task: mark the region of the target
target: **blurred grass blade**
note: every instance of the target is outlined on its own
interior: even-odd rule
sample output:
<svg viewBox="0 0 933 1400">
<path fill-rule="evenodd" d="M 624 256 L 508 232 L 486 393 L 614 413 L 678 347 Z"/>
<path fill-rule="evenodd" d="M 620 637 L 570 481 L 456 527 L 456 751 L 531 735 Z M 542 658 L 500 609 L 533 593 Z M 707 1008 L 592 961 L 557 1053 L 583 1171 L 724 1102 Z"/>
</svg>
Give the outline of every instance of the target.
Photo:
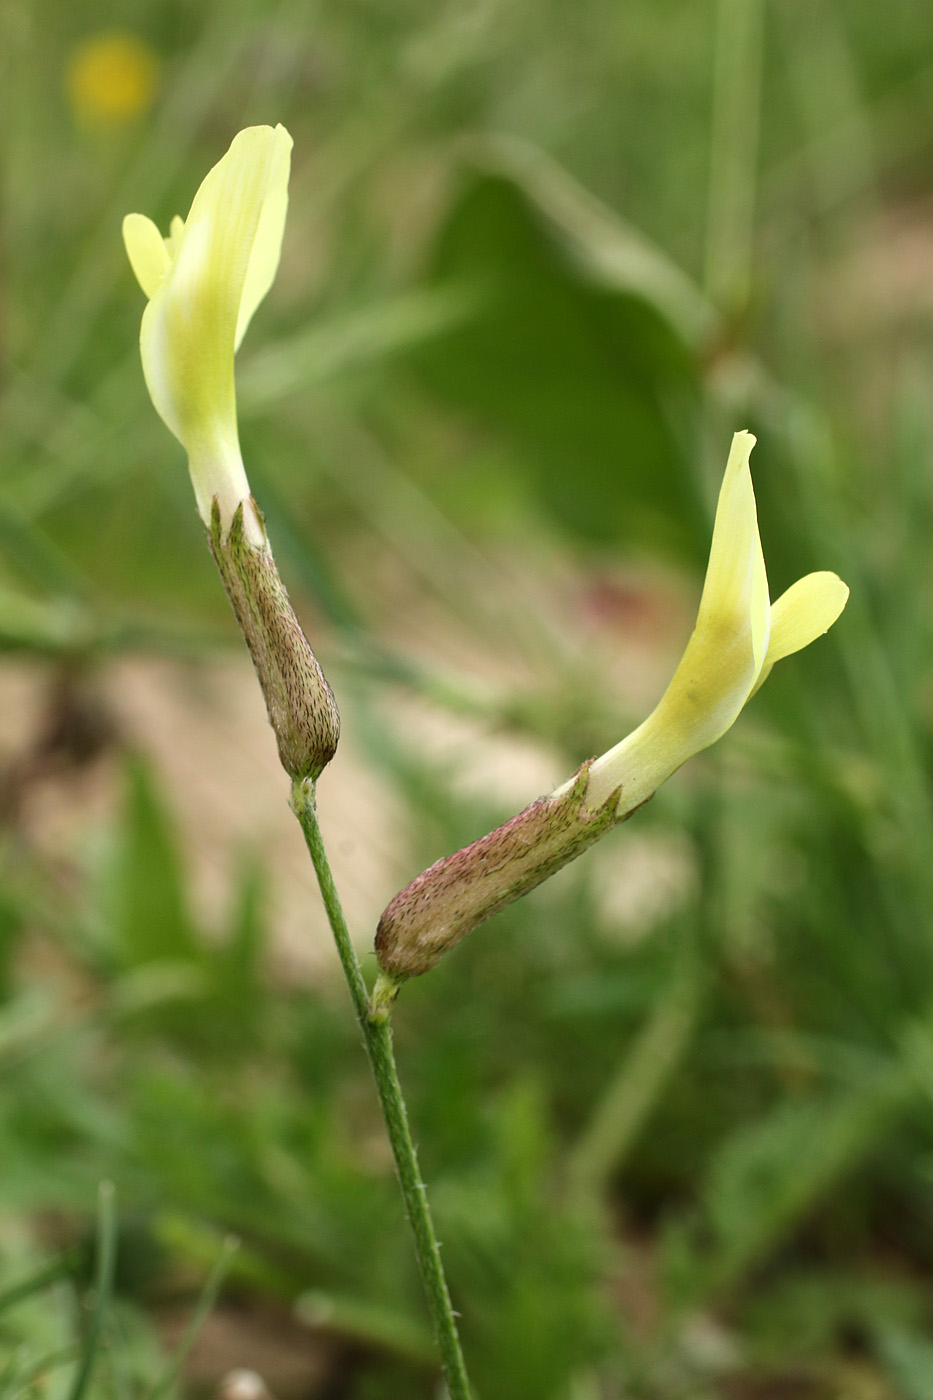
<svg viewBox="0 0 933 1400">
<path fill-rule="evenodd" d="M 262 501 L 263 513 L 286 577 L 302 586 L 341 635 L 344 663 L 370 675 L 404 685 L 455 711 L 488 716 L 490 708 L 488 700 L 469 692 L 466 685 L 386 648 L 368 631 L 364 615 L 322 553 L 314 549 L 312 543 L 298 531 L 271 474 L 266 472 L 253 456 L 250 463 L 250 476 L 256 496 Z"/>
<path fill-rule="evenodd" d="M 699 971 L 692 958 L 658 999 L 655 1009 L 622 1062 L 575 1147 L 568 1163 L 568 1181 L 572 1197 L 582 1202 L 603 1195 L 687 1049 L 694 1026 L 699 989 Z"/>
<path fill-rule="evenodd" d="M 250 477 L 254 493 L 262 503 L 262 510 L 279 559 L 293 589 L 295 579 L 321 609 L 334 626 L 345 632 L 361 632 L 364 625 L 363 616 L 338 577 L 330 567 L 326 559 L 296 527 L 293 515 L 283 500 L 273 474 L 264 470 L 262 462 L 251 459 L 250 464 Z"/>
<path fill-rule="evenodd" d="M 128 786 L 121 843 L 115 872 L 118 933 L 122 958 L 132 967 L 148 963 L 199 962 L 199 950 L 187 913 L 185 877 L 173 823 L 161 800 L 152 775 L 141 758 L 130 762 L 127 773 Z"/>
<path fill-rule="evenodd" d="M 259 352 L 239 371 L 237 393 L 240 417 L 264 410 L 291 395 L 325 381 L 382 363 L 392 356 L 428 342 L 475 314 L 483 296 L 480 287 L 458 284 L 411 291 L 319 322 L 295 337 Z"/>
<path fill-rule="evenodd" d="M 830 0 L 796 0 L 792 3 L 772 7 L 775 18 L 788 36 L 788 69 L 792 94 L 796 101 L 799 120 L 809 139 L 804 151 L 810 162 L 810 194 L 823 217 L 851 214 L 852 200 L 876 193 L 878 168 L 875 150 L 874 116 L 863 93 L 843 7 Z M 805 24 L 807 42 L 798 42 Z"/>
<path fill-rule="evenodd" d="M 717 0 L 713 119 L 711 141 L 706 254 L 706 290 L 712 301 L 724 309 L 740 311 L 746 306 L 751 291 L 763 47 L 764 0 Z"/>
<path fill-rule="evenodd" d="M 45 595 L 56 592 L 68 595 L 82 595 L 84 587 L 73 567 L 49 540 L 41 528 L 31 522 L 7 499 L 0 502 L 0 557 L 18 571 L 22 578 Z"/>
<path fill-rule="evenodd" d="M 880 1331 L 876 1345 L 878 1354 L 903 1400 L 933 1400 L 933 1343 L 928 1336 L 922 1336 L 904 1329 L 889 1326 Z"/>
<path fill-rule="evenodd" d="M 86 613 L 70 600 L 40 601 L 18 591 L 0 586 L 0 651 L 34 653 L 55 655 L 83 650 L 90 644 L 93 636 Z"/>
<path fill-rule="evenodd" d="M 725 1290 L 787 1237 L 845 1173 L 855 1170 L 917 1098 L 914 1076 L 898 1062 L 853 1092 L 783 1099 L 771 1114 L 757 1122 L 741 1126 L 719 1144 L 703 1198 L 703 1229 L 711 1233 L 715 1242 L 707 1254 L 705 1266 L 698 1257 L 694 1262 L 694 1280 L 708 1296 Z"/>
<path fill-rule="evenodd" d="M 317 1291 L 301 1295 L 295 1302 L 294 1311 L 297 1318 L 312 1328 L 325 1330 L 350 1340 L 383 1350 L 415 1363 L 433 1369 L 436 1364 L 434 1346 L 430 1333 L 419 1323 L 405 1314 L 376 1304 Z"/>
<path fill-rule="evenodd" d="M 496 173 L 515 183 L 536 206 L 571 260 L 588 279 L 615 291 L 634 291 L 652 301 L 689 345 L 697 350 L 717 338 L 721 328 L 718 312 L 694 280 L 659 245 L 602 202 L 543 150 L 517 138 L 495 137 L 474 141 L 467 149 L 477 172 Z"/>
<path fill-rule="evenodd" d="M 116 1258 L 117 1231 L 114 1185 L 110 1182 L 101 1182 L 98 1194 L 98 1224 L 96 1244 L 96 1267 L 94 1285 L 94 1309 L 78 1369 L 68 1393 L 68 1400 L 81 1400 L 90 1381 L 111 1299 Z"/>
<path fill-rule="evenodd" d="M 40 1392 L 37 1383 L 46 1378 L 50 1372 L 67 1365 L 79 1355 L 79 1347 L 67 1346 L 42 1353 L 37 1357 L 26 1358 L 14 1354 L 4 1372 L 0 1376 L 0 1400 L 22 1400 L 26 1396 L 31 1400 Z"/>
<path fill-rule="evenodd" d="M 167 1367 L 148 1393 L 146 1400 L 162 1400 L 176 1380 L 205 1322 L 216 1302 L 234 1256 L 239 1247 L 239 1241 L 236 1237 L 228 1236 L 209 1276 L 191 1318 Z"/>
<path fill-rule="evenodd" d="M 145 186 L 151 206 L 176 179 L 190 148 L 201 138 L 202 126 L 242 57 L 250 36 L 232 23 L 225 7 L 219 7 L 208 13 L 195 42 L 189 46 L 153 122 L 149 124 L 133 160 L 89 231 L 80 260 L 75 262 L 69 282 L 51 310 L 41 338 L 46 358 L 43 377 L 57 383 L 63 382 L 92 335 L 107 301 L 127 274 L 126 262 L 119 245 L 118 230 L 122 216 L 137 204 L 140 188 Z"/>
<path fill-rule="evenodd" d="M 0 1315 L 19 1302 L 41 1291 L 51 1284 L 75 1272 L 76 1254 L 72 1251 L 63 1255 L 37 1270 L 30 1276 L 0 1293 Z"/>
</svg>

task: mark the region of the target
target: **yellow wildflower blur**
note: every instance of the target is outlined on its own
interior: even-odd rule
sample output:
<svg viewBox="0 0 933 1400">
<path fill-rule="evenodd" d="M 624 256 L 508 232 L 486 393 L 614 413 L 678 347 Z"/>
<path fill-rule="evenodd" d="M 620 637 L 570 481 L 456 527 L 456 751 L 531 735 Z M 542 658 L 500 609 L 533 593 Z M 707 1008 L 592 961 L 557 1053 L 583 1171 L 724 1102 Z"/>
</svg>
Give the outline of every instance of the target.
<svg viewBox="0 0 933 1400">
<path fill-rule="evenodd" d="M 77 45 L 71 54 L 66 73 L 66 89 L 74 116 L 83 125 L 93 127 L 117 127 L 129 123 L 149 109 L 156 91 L 159 64 L 156 54 L 140 39 L 131 33 L 114 31 L 96 34 Z"/>
</svg>

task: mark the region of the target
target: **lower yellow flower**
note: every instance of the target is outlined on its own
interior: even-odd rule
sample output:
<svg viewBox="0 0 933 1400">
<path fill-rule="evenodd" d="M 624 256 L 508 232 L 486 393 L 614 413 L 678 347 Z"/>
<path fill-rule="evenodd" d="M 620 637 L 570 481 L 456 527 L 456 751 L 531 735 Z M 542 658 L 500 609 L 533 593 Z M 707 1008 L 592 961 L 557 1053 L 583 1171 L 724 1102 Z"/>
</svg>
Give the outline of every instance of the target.
<svg viewBox="0 0 933 1400">
<path fill-rule="evenodd" d="M 831 626 L 845 607 L 849 589 L 833 572 L 807 574 L 771 605 L 748 460 L 756 439 L 748 431 L 735 434 L 717 506 L 709 562 L 695 627 L 669 686 L 649 719 L 607 753 L 583 765 L 563 787 L 535 802 L 495 831 L 432 866 L 396 896 L 381 916 L 375 945 L 383 976 L 374 1003 L 383 1009 L 400 982 L 429 970 L 448 949 L 490 916 L 543 881 L 643 804 L 685 761 L 724 735 L 777 661 L 809 644 Z"/>
<path fill-rule="evenodd" d="M 719 498 L 707 573 L 694 631 L 670 684 L 655 710 L 640 727 L 591 765 L 585 800 L 587 808 L 595 811 L 617 790 L 620 814 L 640 805 L 686 760 L 714 742 L 727 731 L 778 660 L 810 644 L 836 621 L 847 601 L 849 589 L 833 572 L 807 574 L 771 605 L 748 460 L 756 440 L 748 431 L 735 434 Z"/>
</svg>

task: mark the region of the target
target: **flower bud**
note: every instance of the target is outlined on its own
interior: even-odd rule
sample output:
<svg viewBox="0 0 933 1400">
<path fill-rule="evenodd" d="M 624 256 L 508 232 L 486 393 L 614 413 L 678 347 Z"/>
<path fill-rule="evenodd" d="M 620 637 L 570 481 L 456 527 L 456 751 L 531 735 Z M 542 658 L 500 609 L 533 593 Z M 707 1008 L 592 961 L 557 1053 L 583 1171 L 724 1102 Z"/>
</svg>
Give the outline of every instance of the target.
<svg viewBox="0 0 933 1400">
<path fill-rule="evenodd" d="M 498 829 L 440 861 L 421 874 L 393 899 L 379 921 L 375 944 L 380 969 L 397 982 L 429 971 L 443 955 L 479 924 L 537 886 L 589 846 L 617 821 L 615 793 L 595 812 L 586 811 L 584 800 L 592 760 L 585 762 L 562 793 L 539 798 Z"/>
<path fill-rule="evenodd" d="M 332 692 L 297 619 L 266 542 L 256 545 L 244 526 L 244 502 L 238 505 L 229 532 L 223 532 L 219 505 L 215 499 L 208 540 L 229 599 L 250 652 L 265 699 L 270 723 L 275 732 L 281 764 L 293 779 L 316 779 L 335 753 L 340 731 L 339 712 Z M 251 515 L 264 532 L 264 523 L 256 502 L 251 502 Z"/>
</svg>

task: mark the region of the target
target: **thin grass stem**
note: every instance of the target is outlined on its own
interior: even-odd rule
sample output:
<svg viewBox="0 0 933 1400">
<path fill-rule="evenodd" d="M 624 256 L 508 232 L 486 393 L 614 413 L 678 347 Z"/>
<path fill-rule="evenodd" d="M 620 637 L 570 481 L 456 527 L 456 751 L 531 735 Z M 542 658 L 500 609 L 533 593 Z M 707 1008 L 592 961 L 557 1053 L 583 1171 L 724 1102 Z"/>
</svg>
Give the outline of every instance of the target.
<svg viewBox="0 0 933 1400">
<path fill-rule="evenodd" d="M 94 1288 L 94 1310 L 78 1368 L 68 1395 L 68 1400 L 81 1400 L 87 1388 L 97 1356 L 112 1293 L 116 1256 L 117 1229 L 114 1185 L 110 1182 L 101 1182 L 98 1194 L 98 1222 L 96 1246 L 96 1264 Z"/>
<path fill-rule="evenodd" d="M 192 1315 L 164 1373 L 157 1380 L 148 1395 L 148 1400 L 162 1400 L 175 1383 L 188 1356 L 216 1302 L 234 1256 L 239 1247 L 239 1240 L 233 1236 L 228 1236 L 205 1284 Z"/>
</svg>

